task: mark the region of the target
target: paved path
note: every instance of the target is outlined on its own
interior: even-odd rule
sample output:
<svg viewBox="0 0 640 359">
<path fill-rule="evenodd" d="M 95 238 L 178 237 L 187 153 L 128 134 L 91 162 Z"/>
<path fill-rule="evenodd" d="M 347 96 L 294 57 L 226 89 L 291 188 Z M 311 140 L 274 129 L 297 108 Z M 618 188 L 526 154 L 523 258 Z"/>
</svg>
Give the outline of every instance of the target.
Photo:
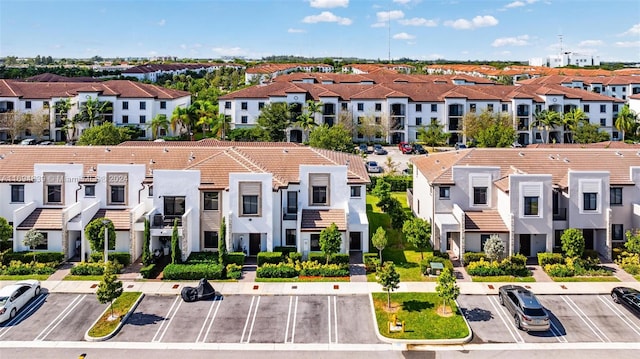
<svg viewBox="0 0 640 359">
<path fill-rule="evenodd" d="M 361 263 L 357 264 L 351 264 L 349 265 L 350 275 L 350 281 L 353 282 L 367 282 L 366 269 L 365 265 Z"/>
<path fill-rule="evenodd" d="M 536 282 L 553 282 L 552 278 L 542 269 L 542 267 L 536 264 L 537 265 L 527 265 L 527 268 L 531 270 L 533 278 L 534 278 Z"/>
<path fill-rule="evenodd" d="M 74 262 L 64 262 L 52 275 L 48 277 L 47 281 L 59 281 L 63 280 L 66 276 L 70 274 L 70 269 L 74 266 Z"/>
</svg>

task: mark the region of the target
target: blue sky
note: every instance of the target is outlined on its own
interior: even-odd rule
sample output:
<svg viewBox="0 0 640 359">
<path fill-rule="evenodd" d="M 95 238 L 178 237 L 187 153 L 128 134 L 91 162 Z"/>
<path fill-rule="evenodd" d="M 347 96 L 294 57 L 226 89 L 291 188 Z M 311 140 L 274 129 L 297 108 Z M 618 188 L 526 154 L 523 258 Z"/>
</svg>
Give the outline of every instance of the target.
<svg viewBox="0 0 640 359">
<path fill-rule="evenodd" d="M 560 34 L 563 50 L 582 54 L 599 56 L 602 61 L 640 61 L 640 0 L 417 0 L 281 0 L 271 1 L 249 0 L 128 0 L 97 1 L 93 0 L 0 0 L 0 56 L 32 57 L 36 55 L 71 58 L 87 58 L 96 55 L 107 57 L 139 57 L 172 56 L 191 58 L 219 58 L 223 56 L 241 56 L 252 59 L 270 55 L 295 55 L 321 57 L 356 57 L 374 59 L 389 59 L 389 47 L 393 58 L 468 60 L 524 60 L 560 53 Z"/>
</svg>

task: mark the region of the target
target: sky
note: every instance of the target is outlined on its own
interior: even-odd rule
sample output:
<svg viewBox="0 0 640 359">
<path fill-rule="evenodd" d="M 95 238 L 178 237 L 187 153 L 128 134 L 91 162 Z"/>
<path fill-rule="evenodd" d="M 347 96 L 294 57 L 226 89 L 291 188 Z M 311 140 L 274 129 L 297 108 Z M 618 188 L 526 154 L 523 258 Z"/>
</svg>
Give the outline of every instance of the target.
<svg viewBox="0 0 640 359">
<path fill-rule="evenodd" d="M 257 59 L 272 55 L 290 55 L 330 58 L 353 57 L 377 60 L 408 58 L 422 61 L 441 59 L 461 61 L 526 61 L 532 58 L 558 54 L 562 51 L 597 56 L 603 61 L 640 62 L 640 1 L 635 0 L 284 0 L 111 0 L 0 0 L 0 56 L 34 57 L 38 55 L 56 58 L 89 58 L 93 56 L 124 58 L 170 56 L 181 58 L 213 59 L 227 57 Z"/>
</svg>

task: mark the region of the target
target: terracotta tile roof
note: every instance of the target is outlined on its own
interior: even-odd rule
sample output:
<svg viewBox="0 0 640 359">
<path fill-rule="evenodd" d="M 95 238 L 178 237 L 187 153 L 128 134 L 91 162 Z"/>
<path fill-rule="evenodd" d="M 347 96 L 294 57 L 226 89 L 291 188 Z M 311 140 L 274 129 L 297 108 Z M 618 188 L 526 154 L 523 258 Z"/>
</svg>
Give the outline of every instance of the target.
<svg viewBox="0 0 640 359">
<path fill-rule="evenodd" d="M 171 64 L 148 64 L 132 67 L 122 72 L 124 74 L 137 74 L 146 73 L 163 72 L 187 70 L 192 70 L 205 69 L 213 67 L 225 67 L 244 68 L 245 66 L 237 64 L 231 63 L 173 63 Z"/>
<path fill-rule="evenodd" d="M 99 218 L 106 218 L 112 221 L 116 230 L 130 230 L 131 224 L 130 211 L 127 209 L 99 209 L 92 219 L 92 221 Z"/>
<path fill-rule="evenodd" d="M 34 228 L 40 230 L 62 230 L 62 221 L 63 217 L 62 213 L 62 209 L 36 208 L 23 222 L 18 225 L 16 229 L 21 230 L 28 230 Z"/>
<path fill-rule="evenodd" d="M 322 230 L 328 227 L 333 223 L 335 223 L 339 231 L 346 231 L 346 216 L 344 210 L 338 209 L 317 210 L 307 209 L 302 209 L 301 231 L 313 232 Z"/>
<path fill-rule="evenodd" d="M 508 230 L 500 215 L 497 210 L 487 210 L 485 211 L 471 211 L 465 212 L 465 231 L 476 232 L 508 232 Z"/>
</svg>

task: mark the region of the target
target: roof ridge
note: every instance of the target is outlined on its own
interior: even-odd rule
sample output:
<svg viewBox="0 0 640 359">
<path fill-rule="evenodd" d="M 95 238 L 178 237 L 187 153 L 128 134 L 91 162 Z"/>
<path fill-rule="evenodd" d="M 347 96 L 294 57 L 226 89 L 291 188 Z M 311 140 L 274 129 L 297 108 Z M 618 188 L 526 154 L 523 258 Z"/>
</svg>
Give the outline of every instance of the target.
<svg viewBox="0 0 640 359">
<path fill-rule="evenodd" d="M 280 185 L 284 185 L 288 182 L 274 171 L 271 171 L 265 166 L 259 162 L 252 158 L 244 152 L 232 145 L 231 149 L 245 160 L 264 173 L 270 173 L 275 180 Z"/>
<path fill-rule="evenodd" d="M 129 83 L 135 87 L 136 87 L 147 94 L 148 95 L 152 97 L 155 97 L 145 89 L 140 86 L 139 87 L 139 83 L 135 83 L 135 82 L 128 80 L 124 80 L 128 83 Z M 109 89 L 111 89 L 110 87 Z"/>
<path fill-rule="evenodd" d="M 330 162 L 336 165 L 346 165 L 347 169 L 347 172 L 352 174 L 360 178 L 363 178 L 349 168 L 351 167 L 347 164 L 341 164 L 325 155 L 325 154 L 321 153 L 320 150 L 328 152 L 330 151 L 325 149 L 320 149 L 312 147 L 309 147 L 312 151 L 313 152 Z M 350 162 L 350 158 L 346 158 L 348 159 L 346 160 Z M 346 153 L 345 153 L 345 155 L 351 155 Z"/>
</svg>

